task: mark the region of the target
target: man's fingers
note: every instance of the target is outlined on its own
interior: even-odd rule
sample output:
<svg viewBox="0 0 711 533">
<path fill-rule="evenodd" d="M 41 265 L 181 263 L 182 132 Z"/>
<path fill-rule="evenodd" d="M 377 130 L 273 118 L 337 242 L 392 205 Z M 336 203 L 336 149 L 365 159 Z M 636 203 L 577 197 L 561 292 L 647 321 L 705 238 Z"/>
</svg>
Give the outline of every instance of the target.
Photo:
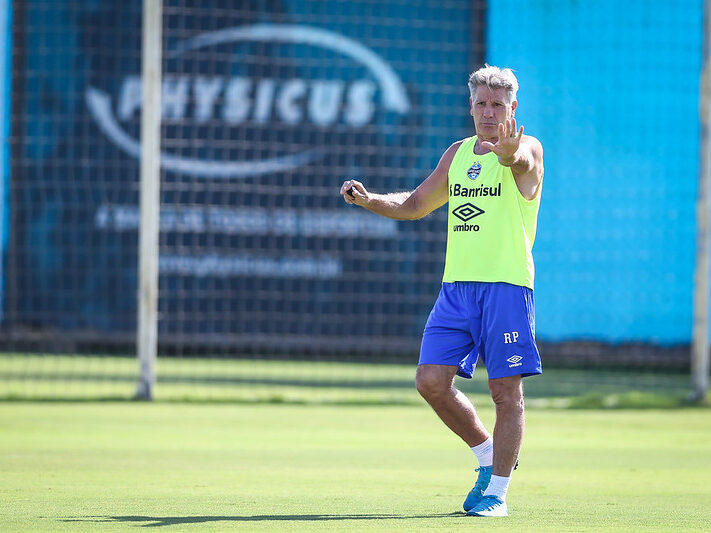
<svg viewBox="0 0 711 533">
<path fill-rule="evenodd" d="M 524 129 L 523 124 L 522 127 L 521 125 L 518 131 L 517 138 L 520 142 L 520 140 L 522 137 Z"/>
<path fill-rule="evenodd" d="M 361 195 L 361 196 L 365 193 L 365 189 L 361 183 L 355 180 L 352 180 L 350 190 L 351 188 L 350 194 L 353 198 L 356 195 Z"/>
<path fill-rule="evenodd" d="M 343 183 L 343 184 L 340 191 L 340 194 L 344 194 L 349 189 L 350 189 L 360 186 L 358 187 L 362 188 L 362 184 L 361 183 L 355 180 L 348 180 Z"/>
<path fill-rule="evenodd" d="M 343 183 L 341 188 L 340 193 L 343 197 L 345 202 L 351 204 L 354 200 L 354 196 L 352 195 L 353 185 L 353 180 L 348 180 Z"/>
<path fill-rule="evenodd" d="M 482 141 L 481 143 L 481 147 L 485 149 L 487 149 L 496 153 L 495 145 L 492 143 L 488 141 Z"/>
<path fill-rule="evenodd" d="M 367 197 L 366 191 L 363 185 L 359 181 L 353 180 L 347 180 L 342 185 L 340 193 L 343 197 L 345 202 L 349 204 L 355 204 L 357 200 L 361 200 Z"/>
</svg>

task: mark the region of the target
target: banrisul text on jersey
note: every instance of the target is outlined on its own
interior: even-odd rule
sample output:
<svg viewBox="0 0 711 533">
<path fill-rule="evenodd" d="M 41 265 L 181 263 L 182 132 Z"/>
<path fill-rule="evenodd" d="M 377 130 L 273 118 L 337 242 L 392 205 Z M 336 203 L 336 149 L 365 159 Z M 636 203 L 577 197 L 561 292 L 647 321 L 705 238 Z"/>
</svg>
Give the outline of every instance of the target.
<svg viewBox="0 0 711 533">
<path fill-rule="evenodd" d="M 501 183 L 496 187 L 467 187 L 463 186 L 458 183 L 452 184 L 450 182 L 449 189 L 449 196 L 475 197 L 486 196 L 501 196 Z"/>
</svg>

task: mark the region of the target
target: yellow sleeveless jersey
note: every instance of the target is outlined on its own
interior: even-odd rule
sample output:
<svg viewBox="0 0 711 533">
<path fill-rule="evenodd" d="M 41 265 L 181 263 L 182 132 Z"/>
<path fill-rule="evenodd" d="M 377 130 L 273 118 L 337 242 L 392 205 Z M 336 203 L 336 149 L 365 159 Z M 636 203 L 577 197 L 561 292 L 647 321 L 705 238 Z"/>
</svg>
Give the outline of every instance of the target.
<svg viewBox="0 0 711 533">
<path fill-rule="evenodd" d="M 477 135 L 464 140 L 455 154 L 449 170 L 448 236 L 443 282 L 463 281 L 504 282 L 534 289 L 534 266 L 532 252 L 535 236 L 542 184 L 539 188 L 534 199 L 526 200 L 519 191 L 510 168 L 501 165 L 496 154 L 492 152 L 480 156 L 474 153 Z"/>
</svg>

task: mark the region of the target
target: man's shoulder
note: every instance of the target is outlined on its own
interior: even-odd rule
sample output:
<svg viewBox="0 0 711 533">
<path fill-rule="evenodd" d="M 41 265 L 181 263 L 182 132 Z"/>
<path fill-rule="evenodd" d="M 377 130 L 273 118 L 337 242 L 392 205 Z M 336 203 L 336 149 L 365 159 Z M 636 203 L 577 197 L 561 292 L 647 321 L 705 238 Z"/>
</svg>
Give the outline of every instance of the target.
<svg viewBox="0 0 711 533">
<path fill-rule="evenodd" d="M 529 146 L 531 150 L 535 153 L 542 155 L 543 151 L 542 143 L 535 137 L 530 135 L 526 135 L 524 134 L 520 140 L 528 146 Z"/>
<path fill-rule="evenodd" d="M 454 147 L 459 148 L 462 144 L 475 141 L 476 135 L 474 135 L 455 141 L 449 148 Z"/>
<path fill-rule="evenodd" d="M 463 139 L 453 142 L 447 149 L 444 153 L 442 159 L 447 160 L 450 162 L 454 157 L 456 153 L 461 146 L 463 144 L 468 141 L 472 140 L 472 136 L 467 138 Z"/>
<path fill-rule="evenodd" d="M 436 169 L 435 168 L 435 173 L 445 178 L 448 176 L 449 169 L 453 161 L 458 150 L 463 143 L 467 141 L 467 139 L 463 139 L 454 142 L 448 147 L 442 155 Z"/>
<path fill-rule="evenodd" d="M 452 143 L 448 149 L 454 149 L 455 152 L 462 144 L 463 144 L 472 140 L 474 138 L 472 137 L 466 137 L 468 138 L 461 139 L 456 141 Z"/>
</svg>

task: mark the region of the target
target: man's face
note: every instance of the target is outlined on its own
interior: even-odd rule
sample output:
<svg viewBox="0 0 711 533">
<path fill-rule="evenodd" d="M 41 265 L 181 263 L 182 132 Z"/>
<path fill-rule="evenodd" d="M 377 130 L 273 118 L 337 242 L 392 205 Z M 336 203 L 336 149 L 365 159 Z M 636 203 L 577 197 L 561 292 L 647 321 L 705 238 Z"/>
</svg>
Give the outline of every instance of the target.
<svg viewBox="0 0 711 533">
<path fill-rule="evenodd" d="M 501 88 L 492 90 L 485 86 L 478 86 L 471 102 L 471 114 L 473 118 L 476 130 L 478 136 L 485 138 L 498 138 L 498 124 L 503 123 L 514 115 L 517 104 L 515 100 L 511 103 L 508 102 L 508 97 L 506 89 Z"/>
</svg>

